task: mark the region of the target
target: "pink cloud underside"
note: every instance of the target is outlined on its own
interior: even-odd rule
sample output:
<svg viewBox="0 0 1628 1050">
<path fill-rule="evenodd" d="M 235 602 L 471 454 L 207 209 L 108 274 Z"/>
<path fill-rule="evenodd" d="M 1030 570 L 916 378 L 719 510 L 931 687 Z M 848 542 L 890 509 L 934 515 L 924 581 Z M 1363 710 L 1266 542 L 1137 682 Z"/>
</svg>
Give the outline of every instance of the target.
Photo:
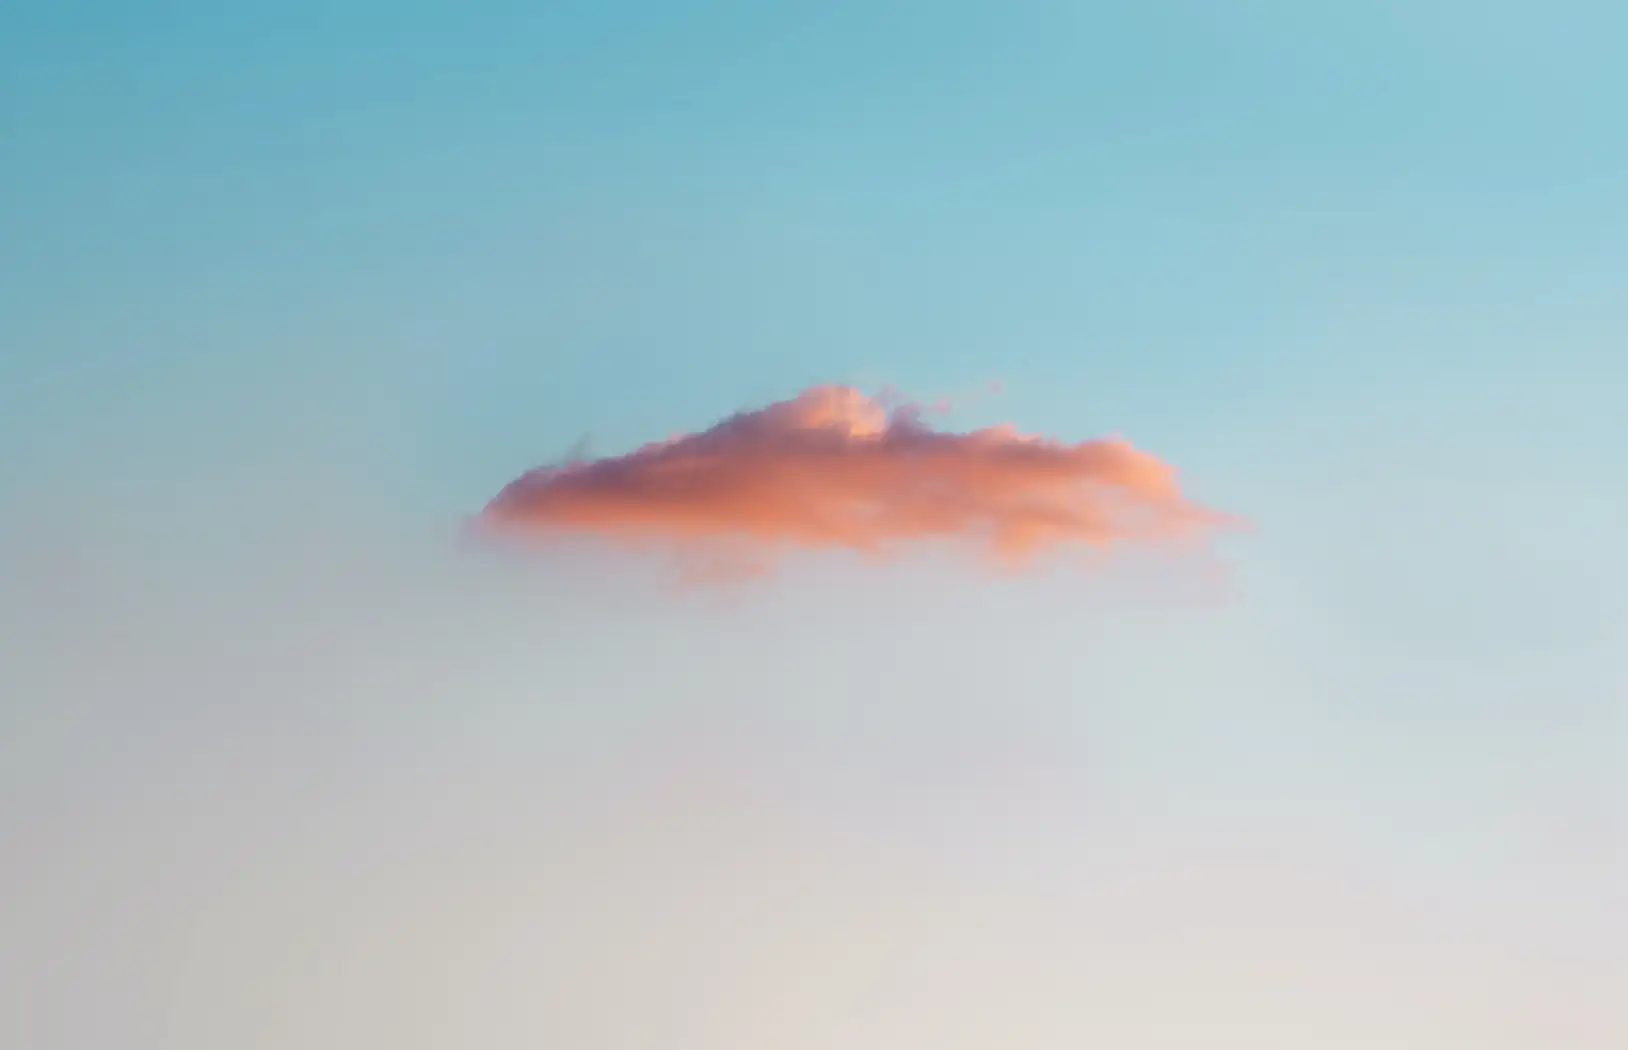
<svg viewBox="0 0 1628 1050">
<path fill-rule="evenodd" d="M 757 411 L 741 412 L 704 431 L 650 444 L 627 455 L 531 471 L 506 487 L 485 509 L 477 524 L 494 532 L 534 536 L 581 534 L 643 547 L 669 546 L 704 576 L 766 573 L 779 555 L 796 550 L 845 550 L 881 557 L 927 542 L 957 541 L 1001 565 L 1016 567 L 1055 550 L 1193 538 L 1234 522 L 1185 499 L 1171 466 L 1115 437 L 1070 444 L 1023 434 L 1006 425 L 960 433 L 935 431 L 923 421 L 924 408 L 909 404 L 887 405 L 847 387 L 822 386 Z"/>
</svg>

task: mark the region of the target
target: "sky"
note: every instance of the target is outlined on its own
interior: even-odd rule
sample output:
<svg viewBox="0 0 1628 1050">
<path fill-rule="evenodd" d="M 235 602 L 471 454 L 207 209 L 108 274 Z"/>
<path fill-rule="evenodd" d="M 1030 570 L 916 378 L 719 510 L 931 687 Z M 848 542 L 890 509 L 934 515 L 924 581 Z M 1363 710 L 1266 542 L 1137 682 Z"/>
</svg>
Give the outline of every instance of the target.
<svg viewBox="0 0 1628 1050">
<path fill-rule="evenodd" d="M 1619 406 L 1628 382 L 1628 155 L 1623 5 L 1585 0 L 1072 3 L 892 0 L 823 6 L 666 0 L 353 4 L 16 2 L 0 18 L 0 1043 L 33 1047 L 888 1047 L 1621 1047 L 1628 1035 L 1628 618 L 1628 428 Z M 766 577 L 676 589 L 664 554 L 591 543 L 531 558 L 466 543 L 465 525 L 537 467 L 626 456 L 827 387 L 903 392 L 948 436 L 1009 424 L 1067 449 L 1119 438 L 1174 470 L 1184 502 L 1249 521 L 1194 552 L 1136 548 L 1102 566 L 1050 565 L 1013 576 L 936 547 L 882 564 L 838 550 L 790 553 Z M 576 507 L 545 486 L 536 516 Z"/>
</svg>

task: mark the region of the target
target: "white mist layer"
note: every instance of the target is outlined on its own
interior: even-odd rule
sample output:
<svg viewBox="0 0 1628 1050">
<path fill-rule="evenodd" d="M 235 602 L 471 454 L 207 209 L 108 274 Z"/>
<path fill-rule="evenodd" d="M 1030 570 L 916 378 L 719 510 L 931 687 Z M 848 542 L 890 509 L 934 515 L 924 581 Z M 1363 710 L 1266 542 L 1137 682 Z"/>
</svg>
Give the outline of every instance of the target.
<svg viewBox="0 0 1628 1050">
<path fill-rule="evenodd" d="M 24 1048 L 345 1048 L 973 1048 L 1597 1048 L 1628 1045 L 1623 897 L 1611 832 L 1590 826 L 1582 851 L 1458 825 L 1445 847 L 1428 829 L 1496 805 L 1452 807 L 1469 774 L 1422 789 L 1415 772 L 1363 765 L 1389 753 L 1309 714 L 1308 634 L 1268 606 L 1157 607 L 917 572 L 846 572 L 839 587 L 801 579 L 716 602 L 610 583 L 350 532 L 305 537 L 272 527 L 213 549 L 112 533 L 8 541 L 0 792 L 0 1044 Z"/>
</svg>

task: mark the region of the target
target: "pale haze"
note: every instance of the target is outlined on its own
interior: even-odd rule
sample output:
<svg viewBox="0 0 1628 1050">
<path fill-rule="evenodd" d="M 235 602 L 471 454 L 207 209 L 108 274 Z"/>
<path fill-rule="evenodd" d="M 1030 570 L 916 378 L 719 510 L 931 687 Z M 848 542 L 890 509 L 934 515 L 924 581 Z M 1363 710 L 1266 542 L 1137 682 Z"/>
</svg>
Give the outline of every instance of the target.
<svg viewBox="0 0 1628 1050">
<path fill-rule="evenodd" d="M 1586 3 L 879 4 L 820 9 L 643 3 L 12 5 L 0 13 L 0 1045 L 34 1050 L 939 1048 L 1605 1050 L 1628 1044 L 1628 342 L 1628 150 L 1620 4 Z M 510 484 L 562 464 L 624 457 L 821 389 L 900 393 L 934 409 L 937 432 L 1038 434 L 1066 449 L 1120 441 L 1173 470 L 1183 502 L 1229 523 L 1176 544 L 1141 542 L 1011 567 L 913 537 L 883 560 L 783 529 L 771 572 L 678 580 L 659 530 L 630 550 L 594 528 L 642 516 L 535 495 L 528 518 L 596 526 L 526 551 L 472 541 L 467 526 Z"/>
</svg>

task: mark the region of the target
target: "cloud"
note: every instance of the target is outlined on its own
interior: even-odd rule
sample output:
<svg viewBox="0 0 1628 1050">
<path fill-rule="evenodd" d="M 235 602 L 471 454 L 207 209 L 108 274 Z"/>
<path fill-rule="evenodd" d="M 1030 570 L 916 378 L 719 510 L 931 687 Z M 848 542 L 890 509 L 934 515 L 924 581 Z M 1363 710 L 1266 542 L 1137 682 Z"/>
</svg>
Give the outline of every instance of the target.
<svg viewBox="0 0 1628 1050">
<path fill-rule="evenodd" d="M 1158 542 L 1199 538 L 1235 520 L 1186 499 L 1170 465 L 1116 437 L 1069 443 L 1020 433 L 1008 424 L 960 433 L 934 430 L 923 417 L 943 409 L 865 396 L 853 387 L 821 386 L 758 410 L 738 413 L 704 431 L 654 442 L 626 455 L 539 468 L 514 481 L 489 503 L 475 523 L 481 533 L 538 537 L 584 535 L 629 545 L 672 549 L 692 576 L 768 573 L 781 555 L 798 550 L 842 550 L 882 558 L 922 544 L 951 541 L 1003 567 L 1018 567 L 1062 550 L 1097 550 L 1128 542 Z"/>
</svg>

